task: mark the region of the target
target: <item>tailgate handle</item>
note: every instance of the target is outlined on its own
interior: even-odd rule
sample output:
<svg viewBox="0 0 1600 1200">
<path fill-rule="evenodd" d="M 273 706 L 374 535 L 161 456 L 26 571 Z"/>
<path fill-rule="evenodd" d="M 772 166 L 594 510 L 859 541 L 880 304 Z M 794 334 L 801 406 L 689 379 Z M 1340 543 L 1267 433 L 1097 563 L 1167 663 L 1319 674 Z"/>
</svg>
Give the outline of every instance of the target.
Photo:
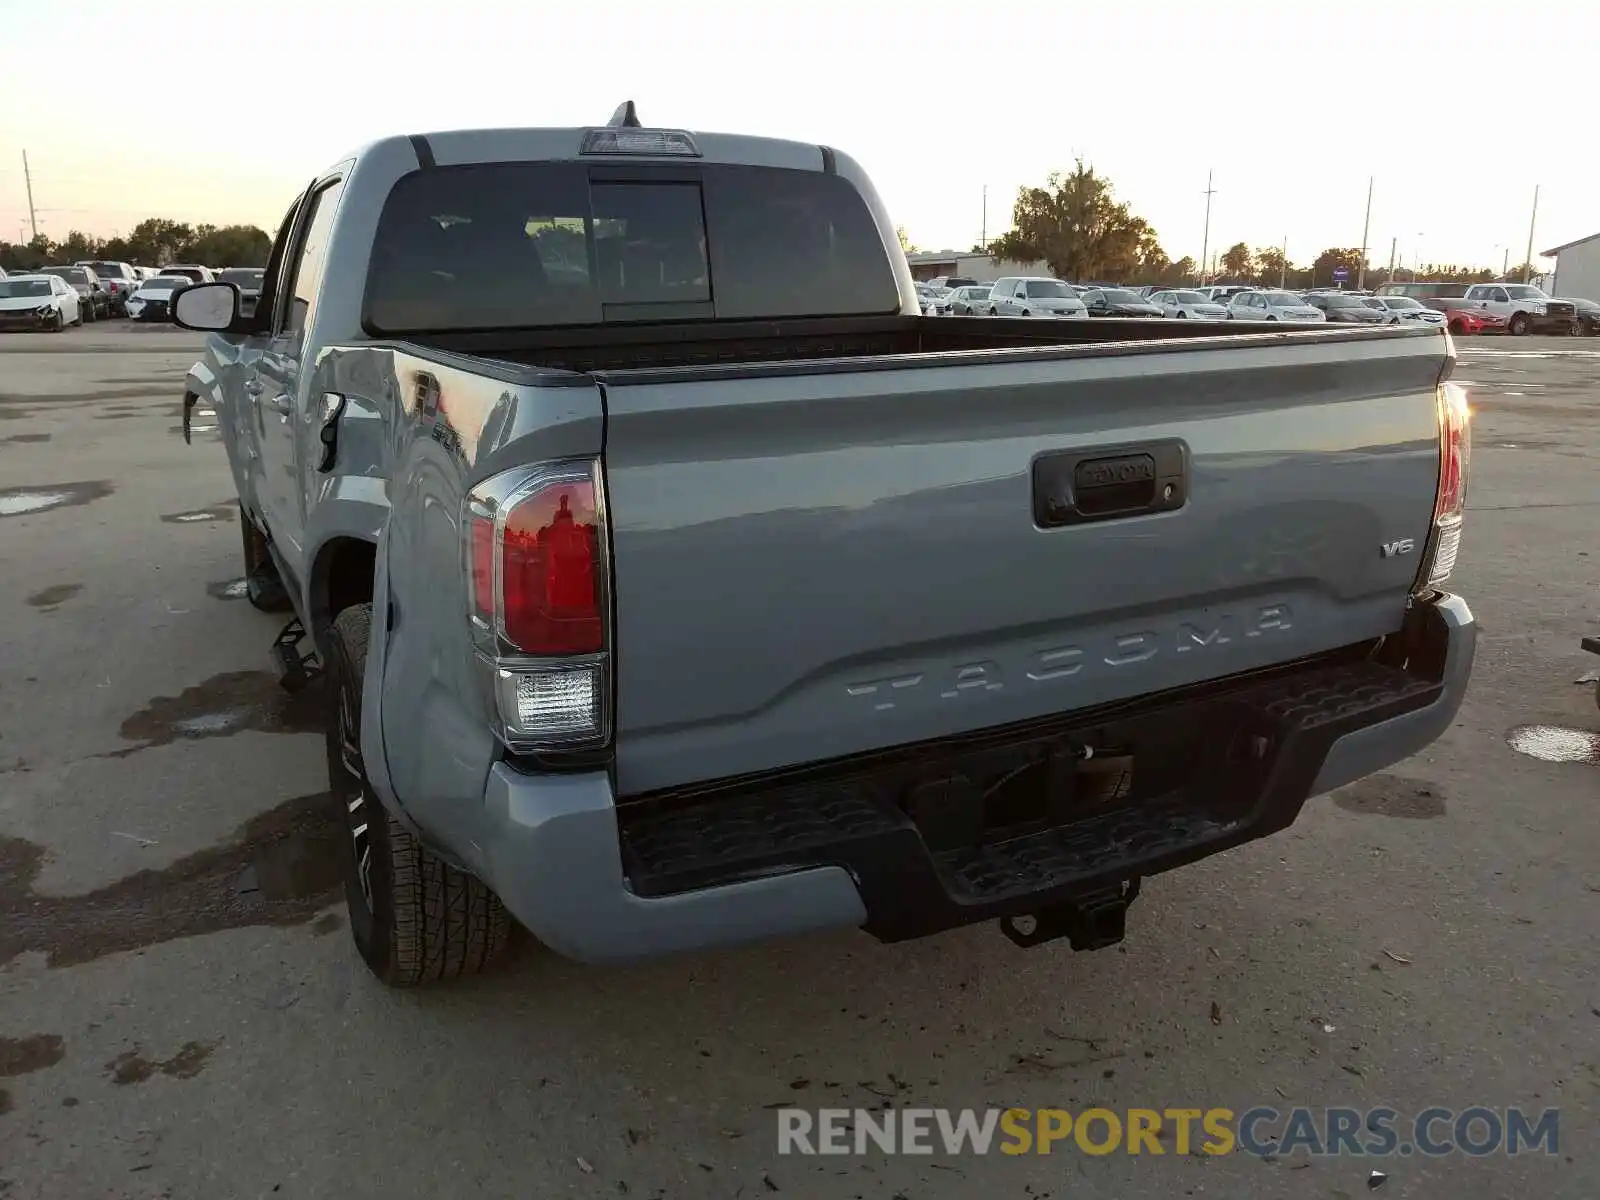
<svg viewBox="0 0 1600 1200">
<path fill-rule="evenodd" d="M 1187 500 L 1186 447 L 1176 439 L 1135 446 L 1101 447 L 1043 454 L 1033 462 L 1034 520 L 1042 529 L 1170 511 L 1183 507 Z"/>
</svg>

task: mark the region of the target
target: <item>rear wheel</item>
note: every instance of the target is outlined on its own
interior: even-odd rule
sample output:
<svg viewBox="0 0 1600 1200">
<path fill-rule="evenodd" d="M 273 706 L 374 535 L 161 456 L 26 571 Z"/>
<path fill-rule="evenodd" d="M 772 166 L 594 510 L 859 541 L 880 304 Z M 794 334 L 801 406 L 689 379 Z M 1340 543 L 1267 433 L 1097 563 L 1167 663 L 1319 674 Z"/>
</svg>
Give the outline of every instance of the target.
<svg viewBox="0 0 1600 1200">
<path fill-rule="evenodd" d="M 1184 311 L 1180 310 L 1175 314 L 1177 319 L 1187 319 L 1187 315 Z"/>
<path fill-rule="evenodd" d="M 1509 332 L 1514 336 L 1522 336 L 1527 333 L 1529 324 L 1527 315 L 1519 312 L 1513 315 L 1508 326 Z"/>
<path fill-rule="evenodd" d="M 372 607 L 370 602 L 343 610 L 329 631 L 327 745 L 330 785 L 338 817 L 348 836 L 345 869 L 346 895 L 352 933 L 359 953 L 375 975 L 388 986 L 405 987 L 477 973 L 503 953 L 510 939 L 511 923 L 507 910 L 483 883 L 431 853 L 378 800 L 365 773 L 360 741 L 362 692 Z"/>
<path fill-rule="evenodd" d="M 96 316 L 92 302 L 80 303 L 80 323 L 92 323 L 96 320 Z"/>
</svg>

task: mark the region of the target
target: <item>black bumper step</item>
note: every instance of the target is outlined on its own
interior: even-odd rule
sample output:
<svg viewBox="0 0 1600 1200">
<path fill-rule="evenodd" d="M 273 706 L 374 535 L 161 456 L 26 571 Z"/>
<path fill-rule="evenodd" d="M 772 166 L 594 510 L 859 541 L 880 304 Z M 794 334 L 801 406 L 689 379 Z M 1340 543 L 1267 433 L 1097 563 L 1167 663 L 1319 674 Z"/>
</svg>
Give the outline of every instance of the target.
<svg viewBox="0 0 1600 1200">
<path fill-rule="evenodd" d="M 906 805 L 918 768 L 862 769 L 835 777 L 722 791 L 703 798 L 648 800 L 618 808 L 623 855 L 631 886 L 641 895 L 661 896 L 765 875 L 831 864 L 852 872 L 869 913 L 866 929 L 885 940 L 896 940 L 991 917 L 1024 914 L 1129 879 L 1159 872 L 1285 827 L 1295 819 L 1334 740 L 1346 733 L 1420 708 L 1441 694 L 1441 683 L 1370 661 L 1309 669 L 1217 693 L 1199 701 L 1187 697 L 1116 713 L 1115 719 L 1069 724 L 1044 735 L 1033 725 L 1017 742 L 1031 754 L 1046 742 L 1070 743 L 1084 727 L 1119 742 L 1161 738 L 1161 725 L 1206 728 L 1205 748 L 1184 781 L 1167 792 L 1033 827 L 989 831 L 972 843 L 952 847 L 927 836 Z M 924 780 L 954 768 L 933 749 L 921 771 Z"/>
</svg>

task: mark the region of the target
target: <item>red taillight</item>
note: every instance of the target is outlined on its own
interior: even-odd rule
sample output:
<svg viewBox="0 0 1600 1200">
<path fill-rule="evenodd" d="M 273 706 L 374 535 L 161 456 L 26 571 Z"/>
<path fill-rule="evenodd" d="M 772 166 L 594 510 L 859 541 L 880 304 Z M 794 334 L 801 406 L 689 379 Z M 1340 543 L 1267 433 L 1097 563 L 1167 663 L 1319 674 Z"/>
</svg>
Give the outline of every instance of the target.
<svg viewBox="0 0 1600 1200">
<path fill-rule="evenodd" d="M 606 745 L 611 733 L 608 544 L 602 467 L 598 461 L 546 463 L 509 471 L 478 484 L 466 499 L 464 549 L 470 634 L 491 700 L 493 728 L 504 744 L 515 752 L 540 752 Z"/>
<path fill-rule="evenodd" d="M 519 501 L 505 520 L 501 560 L 502 622 L 506 638 L 527 654 L 557 655 L 596 653 L 604 648 L 598 513 L 592 481 L 550 483 Z"/>
<path fill-rule="evenodd" d="M 1440 386 L 1437 399 L 1438 425 L 1440 441 L 1440 469 L 1434 516 L 1426 553 L 1414 590 L 1420 592 L 1441 586 L 1451 575 L 1459 552 L 1465 507 L 1465 494 L 1470 462 L 1470 411 L 1465 390 L 1461 385 L 1447 382 Z"/>
<path fill-rule="evenodd" d="M 1441 468 L 1436 500 L 1435 521 L 1458 515 L 1464 510 L 1466 479 L 1470 449 L 1470 410 L 1464 388 L 1455 383 L 1445 383 L 1439 391 L 1439 426 L 1441 446 Z"/>
</svg>

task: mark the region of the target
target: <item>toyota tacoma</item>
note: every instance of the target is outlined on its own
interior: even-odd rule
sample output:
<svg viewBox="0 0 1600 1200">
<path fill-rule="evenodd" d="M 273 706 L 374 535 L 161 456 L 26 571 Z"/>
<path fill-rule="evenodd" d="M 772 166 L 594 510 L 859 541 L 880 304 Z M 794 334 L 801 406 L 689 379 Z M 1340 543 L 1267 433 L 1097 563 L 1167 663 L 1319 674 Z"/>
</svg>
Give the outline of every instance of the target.
<svg viewBox="0 0 1600 1200">
<path fill-rule="evenodd" d="M 1474 659 L 1474 617 L 1445 587 L 1460 546 L 1469 421 L 1446 331 L 1422 327 L 1249 328 L 1226 322 L 953 320 L 925 318 L 889 213 L 856 161 L 829 146 L 642 126 L 630 102 L 602 127 L 463 131 L 384 138 L 339 161 L 310 184 L 282 220 L 253 312 L 230 283 L 201 283 L 176 294 L 176 323 L 212 333 L 184 400 L 215 407 L 239 494 L 251 602 L 289 618 L 272 649 L 285 685 L 325 690 L 328 772 L 348 847 L 346 892 L 355 944 L 377 977 L 400 987 L 477 971 L 503 949 L 514 920 L 563 956 L 613 962 L 826 928 L 859 927 L 887 942 L 992 920 L 1017 944 L 1113 945 L 1143 879 L 1286 828 L 1309 799 L 1415 754 L 1452 724 Z"/>
</svg>

